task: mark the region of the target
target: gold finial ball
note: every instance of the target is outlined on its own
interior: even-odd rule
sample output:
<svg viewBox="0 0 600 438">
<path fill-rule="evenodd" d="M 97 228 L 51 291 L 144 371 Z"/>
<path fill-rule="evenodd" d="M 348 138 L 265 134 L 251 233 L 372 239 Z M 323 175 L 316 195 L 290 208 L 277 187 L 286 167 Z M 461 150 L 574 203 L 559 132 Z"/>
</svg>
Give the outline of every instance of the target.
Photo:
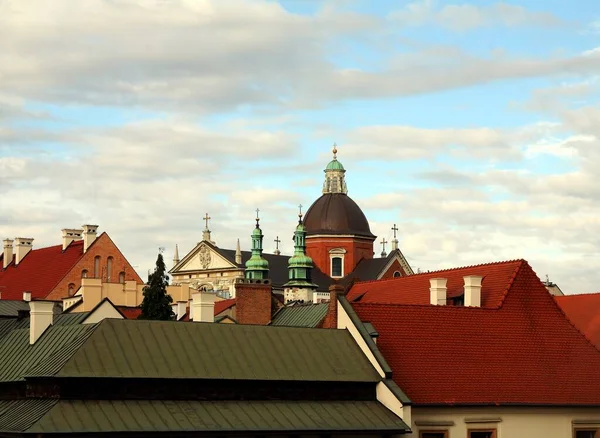
<svg viewBox="0 0 600 438">
<path fill-rule="evenodd" d="M 334 143 L 333 147 L 333 151 L 332 149 L 334 155 L 334 159 L 336 157 L 337 153 L 338 152 L 336 143 Z"/>
</svg>

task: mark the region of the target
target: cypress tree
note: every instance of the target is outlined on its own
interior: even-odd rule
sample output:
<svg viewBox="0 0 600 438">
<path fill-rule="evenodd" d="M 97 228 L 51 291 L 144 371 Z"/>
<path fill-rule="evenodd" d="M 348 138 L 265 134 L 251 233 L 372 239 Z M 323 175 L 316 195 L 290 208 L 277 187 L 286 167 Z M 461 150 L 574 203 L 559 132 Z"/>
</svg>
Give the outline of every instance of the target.
<svg viewBox="0 0 600 438">
<path fill-rule="evenodd" d="M 169 320 L 173 318 L 174 314 L 171 307 L 172 297 L 167 294 L 167 288 L 169 277 L 166 273 L 166 269 L 162 254 L 160 252 L 156 261 L 156 266 L 154 272 L 149 275 L 148 279 L 148 283 L 143 290 L 143 300 L 141 306 L 142 312 L 138 319 L 159 320 Z"/>
</svg>

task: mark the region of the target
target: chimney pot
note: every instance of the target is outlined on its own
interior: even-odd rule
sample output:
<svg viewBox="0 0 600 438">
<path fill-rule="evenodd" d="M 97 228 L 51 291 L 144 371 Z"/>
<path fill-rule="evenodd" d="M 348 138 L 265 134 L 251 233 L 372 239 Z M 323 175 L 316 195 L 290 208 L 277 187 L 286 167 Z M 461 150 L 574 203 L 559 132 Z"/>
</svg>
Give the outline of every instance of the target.
<svg viewBox="0 0 600 438">
<path fill-rule="evenodd" d="M 447 278 L 430 278 L 430 304 L 435 305 L 445 305 L 447 298 Z"/>
<path fill-rule="evenodd" d="M 24 291 L 23 294 L 23 301 L 30 302 L 31 300 L 31 292 L 29 291 Z"/>
<path fill-rule="evenodd" d="M 62 247 L 63 251 L 66 249 L 69 244 L 73 241 L 77 241 L 82 239 L 82 236 L 83 230 L 79 229 L 66 229 L 66 228 L 61 230 L 62 234 Z"/>
<path fill-rule="evenodd" d="M 3 242 L 3 267 L 5 270 L 12 261 L 13 257 L 13 240 L 11 239 L 4 239 Z"/>
<path fill-rule="evenodd" d="M 19 237 L 15 239 L 15 267 L 19 264 L 32 248 L 32 243 L 34 239 L 32 238 L 21 238 Z"/>
<path fill-rule="evenodd" d="M 83 230 L 84 250 L 83 248 L 84 253 L 86 252 L 95 240 L 97 236 L 97 231 L 98 225 L 94 225 L 86 224 L 82 226 Z"/>
<path fill-rule="evenodd" d="M 53 312 L 55 303 L 52 301 L 29 301 L 30 313 L 30 344 L 34 344 L 49 326 L 53 324 Z"/>
<path fill-rule="evenodd" d="M 204 292 L 197 292 L 192 294 L 193 318 L 193 322 L 214 322 L 214 305 L 216 297 L 216 294 L 212 294 Z M 185 305 L 185 302 L 181 303 Z M 179 301 L 177 304 L 179 305 Z"/>
<path fill-rule="evenodd" d="M 470 307 L 481 307 L 481 295 L 482 281 L 483 277 L 476 275 L 471 275 L 469 276 L 464 276 L 464 305 Z"/>
</svg>

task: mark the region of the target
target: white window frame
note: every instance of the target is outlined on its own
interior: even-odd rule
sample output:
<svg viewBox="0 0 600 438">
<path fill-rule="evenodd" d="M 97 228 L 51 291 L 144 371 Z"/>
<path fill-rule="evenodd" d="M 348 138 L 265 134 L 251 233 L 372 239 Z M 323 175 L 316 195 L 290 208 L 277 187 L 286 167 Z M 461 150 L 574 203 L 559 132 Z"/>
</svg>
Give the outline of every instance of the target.
<svg viewBox="0 0 600 438">
<path fill-rule="evenodd" d="M 343 278 L 345 274 L 344 270 L 345 260 L 345 255 L 347 251 L 342 248 L 334 248 L 329 251 L 330 260 L 329 267 L 329 273 L 332 278 Z M 333 276 L 333 258 L 341 258 L 341 276 Z"/>
</svg>

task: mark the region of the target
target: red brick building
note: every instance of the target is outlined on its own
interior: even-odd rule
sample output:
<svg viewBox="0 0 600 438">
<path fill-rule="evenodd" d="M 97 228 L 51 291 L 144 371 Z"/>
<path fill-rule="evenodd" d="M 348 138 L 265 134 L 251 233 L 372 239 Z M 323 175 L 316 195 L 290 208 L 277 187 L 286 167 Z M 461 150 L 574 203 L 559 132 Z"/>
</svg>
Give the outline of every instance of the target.
<svg viewBox="0 0 600 438">
<path fill-rule="evenodd" d="M 74 229 L 62 229 L 62 244 L 38 249 L 33 248 L 33 238 L 3 239 L 3 251 L 0 255 L 0 299 L 21 300 L 24 292 L 31 292 L 31 299 L 59 300 L 75 294 L 79 288 L 83 277 L 101 278 L 105 282 L 122 282 L 132 280 L 142 284 L 142 280 L 106 232 L 97 235 L 97 225 L 84 225 L 82 230 Z"/>
</svg>

